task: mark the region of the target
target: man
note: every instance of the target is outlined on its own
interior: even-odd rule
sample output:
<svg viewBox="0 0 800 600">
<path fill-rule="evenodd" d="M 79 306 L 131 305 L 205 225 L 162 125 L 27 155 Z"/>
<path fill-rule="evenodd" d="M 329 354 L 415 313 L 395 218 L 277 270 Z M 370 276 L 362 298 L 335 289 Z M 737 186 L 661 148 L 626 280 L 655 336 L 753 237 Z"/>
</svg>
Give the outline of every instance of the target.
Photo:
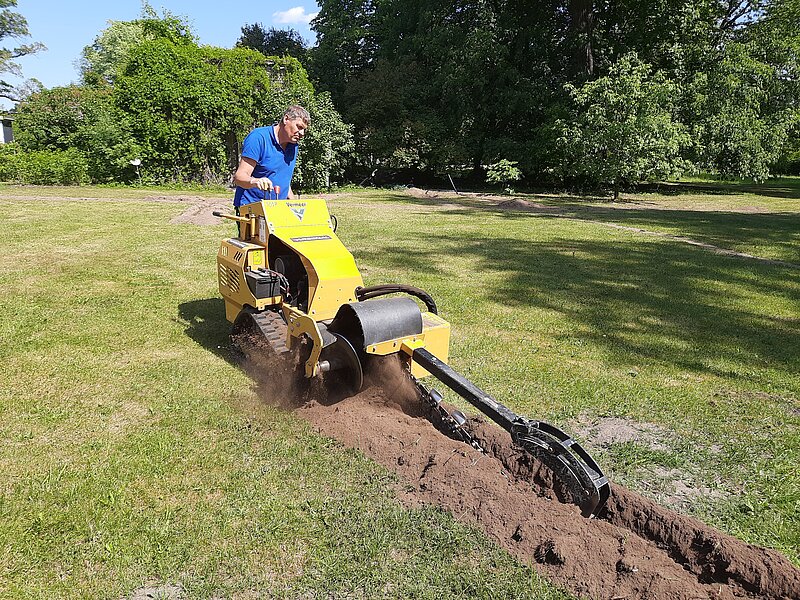
<svg viewBox="0 0 800 600">
<path fill-rule="evenodd" d="M 292 105 L 287 108 L 281 120 L 271 126 L 257 128 L 250 132 L 243 142 L 241 159 L 234 177 L 235 190 L 234 205 L 238 214 L 240 206 L 263 200 L 266 192 L 268 194 L 279 188 L 278 199 L 293 199 L 294 195 L 291 188 L 291 181 L 297 157 L 299 141 L 303 138 L 310 123 L 309 111 L 298 105 Z"/>
</svg>

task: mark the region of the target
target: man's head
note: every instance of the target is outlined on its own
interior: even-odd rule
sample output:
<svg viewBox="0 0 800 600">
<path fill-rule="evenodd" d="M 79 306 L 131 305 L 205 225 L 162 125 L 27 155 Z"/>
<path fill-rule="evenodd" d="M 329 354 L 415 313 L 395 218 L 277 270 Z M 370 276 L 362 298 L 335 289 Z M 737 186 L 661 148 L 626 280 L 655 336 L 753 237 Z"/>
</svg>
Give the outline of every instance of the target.
<svg viewBox="0 0 800 600">
<path fill-rule="evenodd" d="M 303 138 L 306 130 L 310 124 L 310 116 L 307 110 L 301 106 L 297 105 L 292 105 L 287 108 L 281 120 L 281 127 L 285 132 L 289 142 L 296 144 Z"/>
</svg>

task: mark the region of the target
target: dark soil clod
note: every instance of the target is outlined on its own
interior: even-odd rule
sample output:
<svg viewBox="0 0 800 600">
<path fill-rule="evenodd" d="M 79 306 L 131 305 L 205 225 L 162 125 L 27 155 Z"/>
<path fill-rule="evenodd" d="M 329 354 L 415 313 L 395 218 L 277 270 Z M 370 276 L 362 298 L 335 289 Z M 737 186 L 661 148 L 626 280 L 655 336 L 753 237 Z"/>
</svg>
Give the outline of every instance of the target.
<svg viewBox="0 0 800 600">
<path fill-rule="evenodd" d="M 547 540 L 538 546 L 534 552 L 534 558 L 537 563 L 553 565 L 564 565 L 567 559 L 562 555 L 557 546 L 555 541 L 551 539 L 552 540 Z"/>
</svg>

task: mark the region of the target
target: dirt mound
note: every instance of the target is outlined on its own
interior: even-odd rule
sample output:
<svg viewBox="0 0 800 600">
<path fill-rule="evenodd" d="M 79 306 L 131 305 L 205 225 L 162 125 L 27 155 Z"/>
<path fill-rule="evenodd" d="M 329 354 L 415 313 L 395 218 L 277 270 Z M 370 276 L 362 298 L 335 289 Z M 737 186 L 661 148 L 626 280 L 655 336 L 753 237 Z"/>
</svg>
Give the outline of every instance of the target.
<svg viewBox="0 0 800 600">
<path fill-rule="evenodd" d="M 800 598 L 800 572 L 779 553 L 749 545 L 686 516 L 682 516 L 615 484 L 605 515 L 592 521 L 581 517 L 578 507 L 558 502 L 549 486 L 548 474 L 534 460 L 511 446 L 508 434 L 478 418 L 471 421 L 472 431 L 483 443 L 486 455 L 440 434 L 423 415 L 425 410 L 399 378 L 384 377 L 389 385 L 370 387 L 357 395 L 332 405 L 312 402 L 296 411 L 322 433 L 359 450 L 399 475 L 406 484 L 397 493 L 408 506 L 426 502 L 446 508 L 458 518 L 474 524 L 525 563 L 532 564 L 549 579 L 582 596 L 594 598 L 702 599 L 757 598 L 781 599 Z"/>
</svg>

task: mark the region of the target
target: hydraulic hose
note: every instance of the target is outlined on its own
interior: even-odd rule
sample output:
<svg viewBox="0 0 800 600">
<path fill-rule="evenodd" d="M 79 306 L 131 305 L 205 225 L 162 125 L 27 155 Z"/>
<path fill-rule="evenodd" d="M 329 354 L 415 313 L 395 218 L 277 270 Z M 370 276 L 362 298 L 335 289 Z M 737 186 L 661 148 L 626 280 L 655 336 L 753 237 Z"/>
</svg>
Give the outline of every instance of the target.
<svg viewBox="0 0 800 600">
<path fill-rule="evenodd" d="M 429 312 L 434 314 L 438 314 L 438 310 L 435 302 L 430 294 L 423 290 L 413 286 L 402 284 L 384 284 L 368 287 L 360 287 L 355 290 L 357 299 L 362 301 L 394 293 L 405 293 L 418 298 L 425 304 Z"/>
</svg>

